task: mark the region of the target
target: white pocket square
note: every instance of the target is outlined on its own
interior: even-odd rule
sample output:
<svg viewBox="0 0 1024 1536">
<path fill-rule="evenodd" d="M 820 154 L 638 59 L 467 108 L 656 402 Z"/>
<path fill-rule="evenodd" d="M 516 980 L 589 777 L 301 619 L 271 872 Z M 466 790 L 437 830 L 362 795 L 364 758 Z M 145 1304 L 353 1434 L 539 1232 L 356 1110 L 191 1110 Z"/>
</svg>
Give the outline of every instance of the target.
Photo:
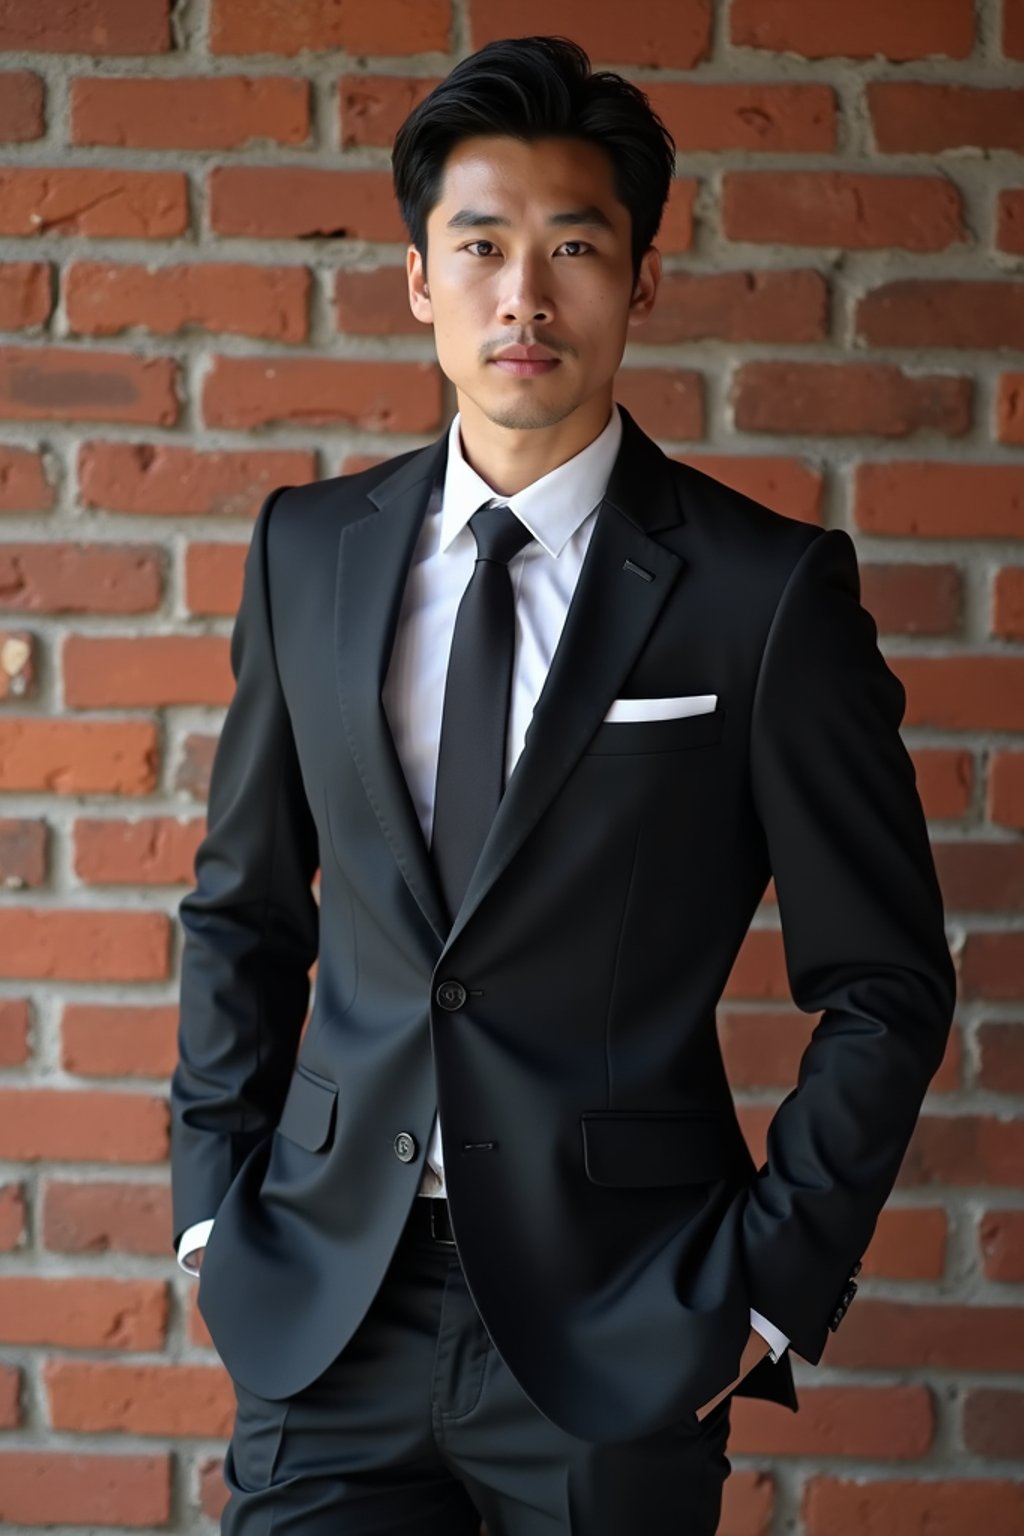
<svg viewBox="0 0 1024 1536">
<path fill-rule="evenodd" d="M 603 718 L 607 722 L 617 722 L 670 719 L 712 712 L 717 704 L 718 694 L 701 694 L 667 697 L 641 698 L 621 698 L 614 701 Z"/>
</svg>

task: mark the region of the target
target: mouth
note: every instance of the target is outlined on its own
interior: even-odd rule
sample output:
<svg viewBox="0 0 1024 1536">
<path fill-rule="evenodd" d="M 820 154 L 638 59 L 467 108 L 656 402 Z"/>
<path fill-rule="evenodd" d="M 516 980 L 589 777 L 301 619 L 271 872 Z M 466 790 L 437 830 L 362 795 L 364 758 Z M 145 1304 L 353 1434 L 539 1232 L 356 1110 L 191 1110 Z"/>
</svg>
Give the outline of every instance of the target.
<svg viewBox="0 0 1024 1536">
<path fill-rule="evenodd" d="M 561 364 L 558 358 L 544 359 L 500 358 L 491 359 L 489 366 L 493 366 L 506 373 L 516 377 L 527 378 L 534 377 L 551 372 Z"/>
</svg>

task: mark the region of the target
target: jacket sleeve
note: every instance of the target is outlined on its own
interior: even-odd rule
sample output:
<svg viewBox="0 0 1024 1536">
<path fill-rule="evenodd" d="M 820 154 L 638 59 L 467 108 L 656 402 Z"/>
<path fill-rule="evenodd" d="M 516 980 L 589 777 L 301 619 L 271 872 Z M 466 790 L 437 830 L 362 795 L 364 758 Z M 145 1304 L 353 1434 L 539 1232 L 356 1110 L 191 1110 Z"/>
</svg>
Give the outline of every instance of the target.
<svg viewBox="0 0 1024 1536">
<path fill-rule="evenodd" d="M 311 884 L 319 862 L 318 836 L 306 797 L 288 712 L 276 666 L 271 621 L 268 532 L 271 513 L 285 486 L 267 495 L 256 518 L 244 565 L 243 591 L 229 646 L 235 689 L 224 720 L 211 771 L 205 834 L 194 857 L 195 884 L 178 906 L 183 935 L 177 1060 L 170 1087 L 173 1248 L 191 1224 L 211 1219 L 245 1157 L 276 1125 L 288 1086 L 310 994 L 309 972 L 318 951 L 319 911 Z"/>
<path fill-rule="evenodd" d="M 767 635 L 753 701 L 750 744 L 752 787 L 776 888 L 788 980 L 795 1003 L 806 1013 L 822 1012 L 799 1064 L 797 1085 L 778 1107 L 767 1130 L 767 1160 L 756 1173 L 743 1214 L 743 1250 L 751 1304 L 772 1319 L 809 1363 L 820 1361 L 829 1327 L 836 1328 L 853 1294 L 847 1290 L 901 1166 L 928 1086 L 943 1058 L 956 1001 L 955 972 L 945 935 L 943 905 L 912 762 L 899 734 L 906 692 L 878 649 L 875 621 L 862 605 L 855 545 L 843 529 L 816 533 L 790 574 Z"/>
</svg>

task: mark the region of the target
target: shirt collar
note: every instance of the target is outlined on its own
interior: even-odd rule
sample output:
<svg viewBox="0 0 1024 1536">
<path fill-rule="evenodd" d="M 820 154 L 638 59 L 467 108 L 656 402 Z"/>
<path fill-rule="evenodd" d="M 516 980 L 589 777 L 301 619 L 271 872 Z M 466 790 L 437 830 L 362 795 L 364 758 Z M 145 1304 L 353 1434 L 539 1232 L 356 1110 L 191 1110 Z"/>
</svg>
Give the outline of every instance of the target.
<svg viewBox="0 0 1024 1536">
<path fill-rule="evenodd" d="M 499 496 L 475 470 L 463 456 L 460 433 L 461 412 L 456 414 L 449 429 L 447 460 L 443 487 L 440 549 L 444 552 L 475 511 L 489 499 L 509 505 L 548 554 L 556 557 L 575 531 L 602 499 L 623 437 L 619 407 L 613 403 L 609 420 L 601 434 L 581 451 L 512 496 Z"/>
</svg>

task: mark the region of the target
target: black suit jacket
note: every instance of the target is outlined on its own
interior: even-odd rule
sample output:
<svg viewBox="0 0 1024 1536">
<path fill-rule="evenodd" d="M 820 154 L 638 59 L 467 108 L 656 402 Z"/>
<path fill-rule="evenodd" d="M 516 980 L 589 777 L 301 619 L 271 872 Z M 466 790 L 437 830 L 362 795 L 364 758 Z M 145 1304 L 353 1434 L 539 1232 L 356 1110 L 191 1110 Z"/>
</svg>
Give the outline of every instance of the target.
<svg viewBox="0 0 1024 1536">
<path fill-rule="evenodd" d="M 951 1025 L 956 983 L 914 769 L 899 734 L 906 694 L 878 649 L 850 537 L 780 516 L 667 457 L 624 410 L 624 438 L 531 727 L 459 911 L 450 924 L 380 700 L 408 565 L 434 480 L 443 472 L 447 437 L 363 472 L 271 492 L 256 517 L 230 653 L 236 686 L 216 752 L 194 889 L 183 899 L 179 1055 L 171 1086 L 174 1246 L 189 1223 L 216 1216 L 199 1279 L 198 1305 L 228 1371 L 251 1390 L 276 1399 L 303 1389 L 347 1343 L 374 1297 L 420 1184 L 435 1106 L 440 1105 L 450 1211 L 469 1288 L 497 1348 L 539 1409 L 574 1434 L 597 1441 L 632 1438 L 687 1416 L 736 1376 L 753 1305 L 786 1332 L 805 1361 L 817 1363 L 852 1294 L 851 1280 L 894 1181 Z M 793 1088 L 770 1121 L 765 1164 L 755 1167 L 739 1127 L 716 1033 L 715 1006 L 770 875 L 774 875 L 792 996 L 816 1021 Z M 714 713 L 659 721 L 605 722 L 614 698 L 716 692 Z M 735 1391 L 797 1406 L 789 1355 L 757 1364 Z M 317 954 L 315 1006 L 298 1048 Z"/>
</svg>

